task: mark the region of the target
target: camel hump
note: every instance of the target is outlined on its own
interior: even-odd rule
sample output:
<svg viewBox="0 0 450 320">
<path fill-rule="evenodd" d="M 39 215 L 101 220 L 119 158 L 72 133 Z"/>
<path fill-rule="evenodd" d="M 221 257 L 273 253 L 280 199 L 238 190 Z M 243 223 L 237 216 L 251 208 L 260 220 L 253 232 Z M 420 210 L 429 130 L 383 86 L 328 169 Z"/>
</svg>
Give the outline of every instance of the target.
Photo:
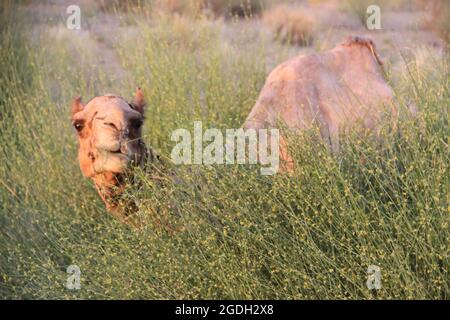
<svg viewBox="0 0 450 320">
<path fill-rule="evenodd" d="M 351 36 L 346 39 L 346 41 L 341 45 L 346 46 L 360 46 L 367 47 L 370 51 L 375 59 L 381 67 L 383 63 L 378 54 L 376 50 L 376 48 L 374 42 L 369 38 L 357 36 Z"/>
</svg>

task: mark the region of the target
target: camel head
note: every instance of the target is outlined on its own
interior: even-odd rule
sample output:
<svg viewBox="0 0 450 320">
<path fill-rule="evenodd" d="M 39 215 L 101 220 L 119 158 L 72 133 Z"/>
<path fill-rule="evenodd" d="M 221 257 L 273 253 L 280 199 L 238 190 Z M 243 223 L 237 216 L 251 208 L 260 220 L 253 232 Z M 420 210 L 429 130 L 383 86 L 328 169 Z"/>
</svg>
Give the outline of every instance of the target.
<svg viewBox="0 0 450 320">
<path fill-rule="evenodd" d="M 83 106 L 80 97 L 74 99 L 72 105 L 72 124 L 76 131 L 79 144 L 78 157 L 80 167 L 84 176 L 93 180 L 100 195 L 106 204 L 108 209 L 112 211 L 117 207 L 116 196 L 122 192 L 129 169 L 134 166 L 140 166 L 145 163 L 148 151 L 142 140 L 142 126 L 144 119 L 144 111 L 145 103 L 142 91 L 138 88 L 132 103 L 118 96 L 110 95 L 95 97 Z"/>
</svg>

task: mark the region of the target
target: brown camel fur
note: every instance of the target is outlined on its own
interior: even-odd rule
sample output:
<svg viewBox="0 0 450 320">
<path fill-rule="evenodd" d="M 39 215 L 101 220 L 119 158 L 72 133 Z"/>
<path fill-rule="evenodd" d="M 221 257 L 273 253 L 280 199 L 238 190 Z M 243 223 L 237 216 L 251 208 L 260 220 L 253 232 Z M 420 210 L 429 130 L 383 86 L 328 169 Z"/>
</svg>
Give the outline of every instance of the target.
<svg viewBox="0 0 450 320">
<path fill-rule="evenodd" d="M 78 158 L 80 167 L 84 176 L 93 180 L 97 190 L 110 212 L 120 220 L 126 223 L 135 224 L 131 216 L 132 208 L 125 208 L 119 205 L 119 198 L 125 186 L 125 178 L 130 178 L 129 168 L 135 166 L 142 166 L 148 161 L 153 161 L 155 158 L 151 149 L 147 148 L 142 140 L 142 126 L 144 119 L 144 113 L 145 103 L 142 91 L 138 89 L 132 102 L 128 102 L 123 98 L 113 95 L 108 95 L 96 97 L 91 100 L 84 106 L 81 102 L 81 97 L 75 98 L 72 104 L 72 123 L 77 132 L 79 145 Z"/>
<path fill-rule="evenodd" d="M 339 134 L 348 130 L 360 127 L 374 131 L 379 129 L 378 125 L 387 111 L 390 116 L 396 116 L 397 110 L 393 103 L 393 91 L 384 78 L 381 61 L 371 40 L 357 37 L 352 37 L 342 44 L 327 52 L 305 56 L 296 57 L 280 65 L 269 75 L 257 101 L 243 125 L 244 129 L 275 128 L 281 121 L 290 129 L 305 130 L 316 124 L 320 127 L 322 137 L 330 142 L 331 149 L 337 153 L 339 149 Z M 109 211 L 123 222 L 135 225 L 128 213 L 137 210 L 134 204 L 119 204 L 117 199 L 122 193 L 126 183 L 124 178 L 130 167 L 143 165 L 156 159 L 150 149 L 146 148 L 142 140 L 141 126 L 144 120 L 144 112 L 145 104 L 142 92 L 139 88 L 132 103 L 114 95 L 96 97 L 83 106 L 80 98 L 74 99 L 72 107 L 72 121 L 78 135 L 79 147 L 78 159 L 83 174 L 94 181 L 98 191 Z M 293 170 L 293 161 L 288 151 L 285 139 L 281 136 L 280 155 L 285 170 Z"/>
<path fill-rule="evenodd" d="M 305 130 L 315 125 L 319 125 L 322 137 L 328 141 L 333 152 L 337 153 L 339 149 L 339 134 L 357 128 L 368 129 L 377 132 L 380 122 L 386 114 L 396 117 L 397 111 L 393 103 L 393 91 L 385 79 L 381 61 L 376 51 L 374 43 L 369 39 L 357 37 L 349 37 L 347 41 L 326 52 L 304 56 L 298 56 L 283 63 L 273 70 L 268 77 L 257 101 L 243 125 L 244 129 L 256 129 L 277 127 L 280 122 L 290 129 L 297 130 Z M 280 156 L 283 170 L 293 170 L 293 161 L 289 154 L 285 139 L 280 138 Z"/>
</svg>

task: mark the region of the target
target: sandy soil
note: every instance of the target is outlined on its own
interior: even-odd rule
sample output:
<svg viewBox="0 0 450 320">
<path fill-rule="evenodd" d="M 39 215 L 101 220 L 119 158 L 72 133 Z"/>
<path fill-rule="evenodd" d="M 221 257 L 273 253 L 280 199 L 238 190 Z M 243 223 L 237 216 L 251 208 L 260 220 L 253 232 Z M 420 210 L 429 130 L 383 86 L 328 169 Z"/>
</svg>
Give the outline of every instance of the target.
<svg viewBox="0 0 450 320">
<path fill-rule="evenodd" d="M 442 50 L 445 46 L 437 35 L 423 27 L 424 12 L 410 6 L 402 9 L 397 8 L 381 13 L 382 30 L 368 31 L 354 14 L 344 11 L 337 1 L 328 1 L 307 3 L 299 0 L 299 7 L 306 9 L 318 21 L 319 29 L 314 43 L 309 47 L 286 46 L 275 42 L 271 33 L 258 18 L 247 21 L 229 22 L 224 21 L 220 22 L 224 40 L 229 45 L 240 48 L 258 37 L 263 37 L 274 44 L 267 51 L 267 70 L 273 69 L 276 63 L 275 56 L 281 47 L 288 52 L 288 56 L 328 49 L 334 46 L 350 35 L 362 35 L 371 37 L 375 42 L 382 57 L 394 63 L 400 59 L 399 53 L 401 48 L 413 48 L 424 46 L 433 50 Z M 95 1 L 83 0 L 49 0 L 41 2 L 33 1 L 24 8 L 25 13 L 34 26 L 32 34 L 37 34 L 43 31 L 47 33 L 48 37 L 63 37 L 69 41 L 81 41 L 86 49 L 91 51 L 98 59 L 100 68 L 106 68 L 116 81 L 121 81 L 131 76 L 122 67 L 115 48 L 116 44 L 122 35 L 139 33 L 135 25 L 125 25 L 117 13 L 101 11 Z M 67 17 L 66 8 L 72 4 L 79 5 L 82 11 L 82 29 L 76 31 L 68 30 L 65 23 Z"/>
</svg>

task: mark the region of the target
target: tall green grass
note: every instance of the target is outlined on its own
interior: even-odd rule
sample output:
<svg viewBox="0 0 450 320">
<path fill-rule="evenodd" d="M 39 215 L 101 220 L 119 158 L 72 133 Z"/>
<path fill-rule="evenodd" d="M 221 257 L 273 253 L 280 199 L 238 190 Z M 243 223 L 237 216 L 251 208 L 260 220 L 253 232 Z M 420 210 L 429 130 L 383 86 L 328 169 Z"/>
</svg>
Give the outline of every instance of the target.
<svg viewBox="0 0 450 320">
<path fill-rule="evenodd" d="M 96 55 L 85 51 L 82 42 L 39 38 L 32 41 L 26 36 L 30 26 L 11 25 L 11 16 L 3 11 L 0 56 L 0 254 L 0 298 L 117 298 L 122 299 L 209 298 L 358 299 L 362 298 L 449 299 L 448 272 L 449 268 L 448 145 L 448 59 L 443 60 L 430 74 L 411 66 L 398 88 L 402 100 L 416 100 L 420 110 L 417 118 L 404 117 L 395 133 L 387 133 L 382 144 L 353 136 L 343 145 L 340 157 L 333 157 L 311 132 L 296 138 L 294 149 L 297 170 L 291 175 L 263 176 L 252 166 L 175 167 L 163 185 L 155 183 L 141 171 L 135 172 L 142 183 L 138 190 L 129 189 L 127 195 L 138 203 L 141 217 L 149 221 L 143 230 L 137 231 L 119 223 L 107 214 L 91 183 L 82 177 L 77 166 L 75 138 L 71 128 L 68 111 L 71 97 L 80 94 L 87 98 L 114 90 L 125 97 L 139 84 L 149 98 L 144 140 L 167 158 L 171 149 L 170 133 L 178 127 L 191 128 L 194 120 L 202 120 L 204 127 L 235 128 L 242 123 L 254 102 L 266 76 L 264 43 L 242 48 L 224 45 L 220 30 L 211 22 L 186 22 L 187 32 L 170 32 L 178 27 L 170 19 L 159 24 L 140 23 L 137 36 L 125 35 L 116 48 L 122 64 L 133 79 L 112 83 L 110 74 L 100 68 Z M 81 289 L 75 292 L 66 288 L 67 268 L 72 263 L 81 268 Z M 368 265 L 381 267 L 382 289 L 373 292 L 366 287 Z"/>
</svg>

